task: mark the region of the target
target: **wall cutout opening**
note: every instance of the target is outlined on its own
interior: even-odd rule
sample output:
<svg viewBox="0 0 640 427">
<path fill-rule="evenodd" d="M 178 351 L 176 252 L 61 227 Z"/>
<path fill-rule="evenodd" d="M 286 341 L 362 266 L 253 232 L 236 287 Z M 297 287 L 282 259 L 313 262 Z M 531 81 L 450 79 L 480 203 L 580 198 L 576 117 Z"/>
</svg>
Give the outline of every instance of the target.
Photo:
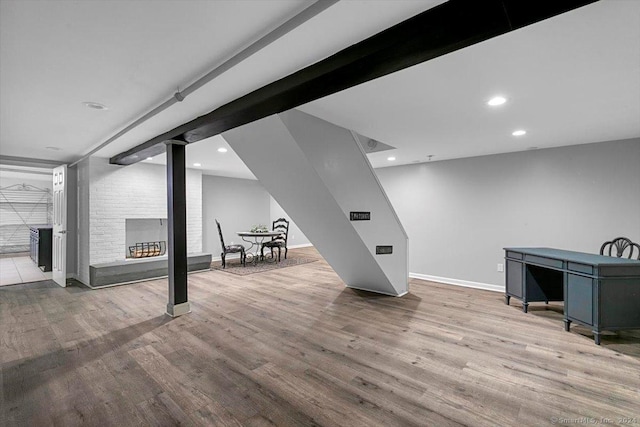
<svg viewBox="0 0 640 427">
<path fill-rule="evenodd" d="M 125 258 L 129 259 L 138 258 L 143 258 L 166 255 L 166 244 L 168 235 L 167 218 L 146 218 L 144 219 L 125 219 L 125 231 L 126 235 L 125 242 Z"/>
</svg>

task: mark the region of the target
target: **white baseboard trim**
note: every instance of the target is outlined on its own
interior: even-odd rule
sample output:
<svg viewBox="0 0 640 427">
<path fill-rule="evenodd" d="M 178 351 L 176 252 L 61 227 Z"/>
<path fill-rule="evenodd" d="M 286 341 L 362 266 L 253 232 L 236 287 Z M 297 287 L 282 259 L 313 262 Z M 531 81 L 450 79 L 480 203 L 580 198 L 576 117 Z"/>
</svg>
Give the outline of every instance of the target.
<svg viewBox="0 0 640 427">
<path fill-rule="evenodd" d="M 307 247 L 311 247 L 314 245 L 311 243 L 306 243 L 304 244 L 292 245 L 288 246 L 288 249 L 293 249 Z"/>
<path fill-rule="evenodd" d="M 238 259 L 239 261 L 240 255 L 239 253 L 235 253 L 233 254 L 229 254 L 224 258 L 227 260 L 234 259 Z M 221 261 L 222 258 L 219 256 L 216 257 L 212 256 L 212 262 L 217 261 Z"/>
<path fill-rule="evenodd" d="M 409 273 L 410 278 L 441 283 L 446 284 L 491 291 L 505 293 L 505 287 L 500 285 L 477 282 L 448 278 L 429 275 L 422 274 L 418 273 Z"/>
</svg>

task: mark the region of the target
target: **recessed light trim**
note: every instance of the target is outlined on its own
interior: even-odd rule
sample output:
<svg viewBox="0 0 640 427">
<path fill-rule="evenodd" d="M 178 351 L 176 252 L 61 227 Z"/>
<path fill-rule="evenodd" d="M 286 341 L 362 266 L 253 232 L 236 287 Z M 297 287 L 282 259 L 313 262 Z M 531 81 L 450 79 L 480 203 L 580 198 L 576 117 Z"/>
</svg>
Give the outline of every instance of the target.
<svg viewBox="0 0 640 427">
<path fill-rule="evenodd" d="M 148 160 L 148 161 L 153 159 L 153 157 L 147 157 L 146 160 Z"/>
<path fill-rule="evenodd" d="M 386 159 L 389 161 L 395 161 L 396 159 L 396 157 L 392 156 L 391 156 Z"/>
<path fill-rule="evenodd" d="M 221 153 L 225 153 L 229 150 L 225 149 L 227 148 L 221 147 L 216 150 Z"/>
<path fill-rule="evenodd" d="M 193 166 L 196 167 L 200 167 L 202 166 L 201 163 L 193 163 Z"/>
<path fill-rule="evenodd" d="M 61 148 L 53 146 L 48 146 L 44 148 L 48 149 L 46 150 L 57 151 L 61 151 Z"/>
<path fill-rule="evenodd" d="M 517 137 L 518 136 L 522 136 L 526 134 L 527 132 L 525 130 L 519 129 L 521 130 L 517 130 L 513 132 L 512 131 L 512 135 Z"/>
<path fill-rule="evenodd" d="M 505 97 L 501 96 L 496 96 L 494 97 L 493 97 L 486 103 L 490 106 L 499 106 L 505 104 L 507 100 Z"/>
<path fill-rule="evenodd" d="M 84 105 L 88 108 L 96 110 L 108 110 L 108 107 L 105 105 L 100 103 L 89 101 L 81 103 Z"/>
</svg>

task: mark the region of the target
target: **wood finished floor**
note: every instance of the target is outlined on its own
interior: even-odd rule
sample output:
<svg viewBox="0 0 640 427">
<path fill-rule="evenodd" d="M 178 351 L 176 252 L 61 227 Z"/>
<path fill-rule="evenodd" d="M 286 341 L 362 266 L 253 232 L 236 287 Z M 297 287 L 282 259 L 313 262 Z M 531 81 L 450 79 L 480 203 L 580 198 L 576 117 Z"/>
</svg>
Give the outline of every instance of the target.
<svg viewBox="0 0 640 427">
<path fill-rule="evenodd" d="M 412 280 L 411 293 L 401 298 L 386 297 L 347 289 L 323 260 L 244 277 L 217 271 L 189 275 L 191 313 L 173 320 L 163 314 L 167 300 L 166 279 L 92 291 L 81 287 L 60 288 L 49 282 L 0 287 L 0 426 L 90 425 L 95 426 L 175 425 L 256 426 L 449 426 L 518 426 L 551 425 L 553 416 L 563 425 L 581 417 L 608 418 L 617 426 L 621 417 L 640 419 L 640 332 L 634 331 L 603 335 L 603 346 L 595 346 L 587 328 L 576 327 L 569 333 L 563 331 L 561 306 L 530 306 L 530 314 L 523 314 L 517 301 L 507 307 L 499 293 Z M 311 247 L 294 251 L 304 256 L 318 256 Z"/>
</svg>

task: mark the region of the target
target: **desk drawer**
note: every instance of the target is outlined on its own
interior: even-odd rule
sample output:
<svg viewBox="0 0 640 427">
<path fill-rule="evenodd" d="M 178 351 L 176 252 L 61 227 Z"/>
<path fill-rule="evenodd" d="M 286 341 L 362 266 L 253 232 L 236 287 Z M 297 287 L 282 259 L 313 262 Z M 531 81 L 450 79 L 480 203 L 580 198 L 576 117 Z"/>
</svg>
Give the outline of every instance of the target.
<svg viewBox="0 0 640 427">
<path fill-rule="evenodd" d="M 509 258 L 522 260 L 523 258 L 523 254 L 521 253 L 509 251 L 506 252 L 506 257 Z"/>
<path fill-rule="evenodd" d="M 537 256 L 531 255 L 525 255 L 525 262 L 528 262 L 540 265 L 545 266 L 561 269 L 563 266 L 563 261 L 561 260 L 554 259 Z"/>
<path fill-rule="evenodd" d="M 580 264 L 578 263 L 568 262 L 568 270 L 586 274 L 593 275 L 594 273 L 594 269 L 592 265 Z"/>
</svg>

